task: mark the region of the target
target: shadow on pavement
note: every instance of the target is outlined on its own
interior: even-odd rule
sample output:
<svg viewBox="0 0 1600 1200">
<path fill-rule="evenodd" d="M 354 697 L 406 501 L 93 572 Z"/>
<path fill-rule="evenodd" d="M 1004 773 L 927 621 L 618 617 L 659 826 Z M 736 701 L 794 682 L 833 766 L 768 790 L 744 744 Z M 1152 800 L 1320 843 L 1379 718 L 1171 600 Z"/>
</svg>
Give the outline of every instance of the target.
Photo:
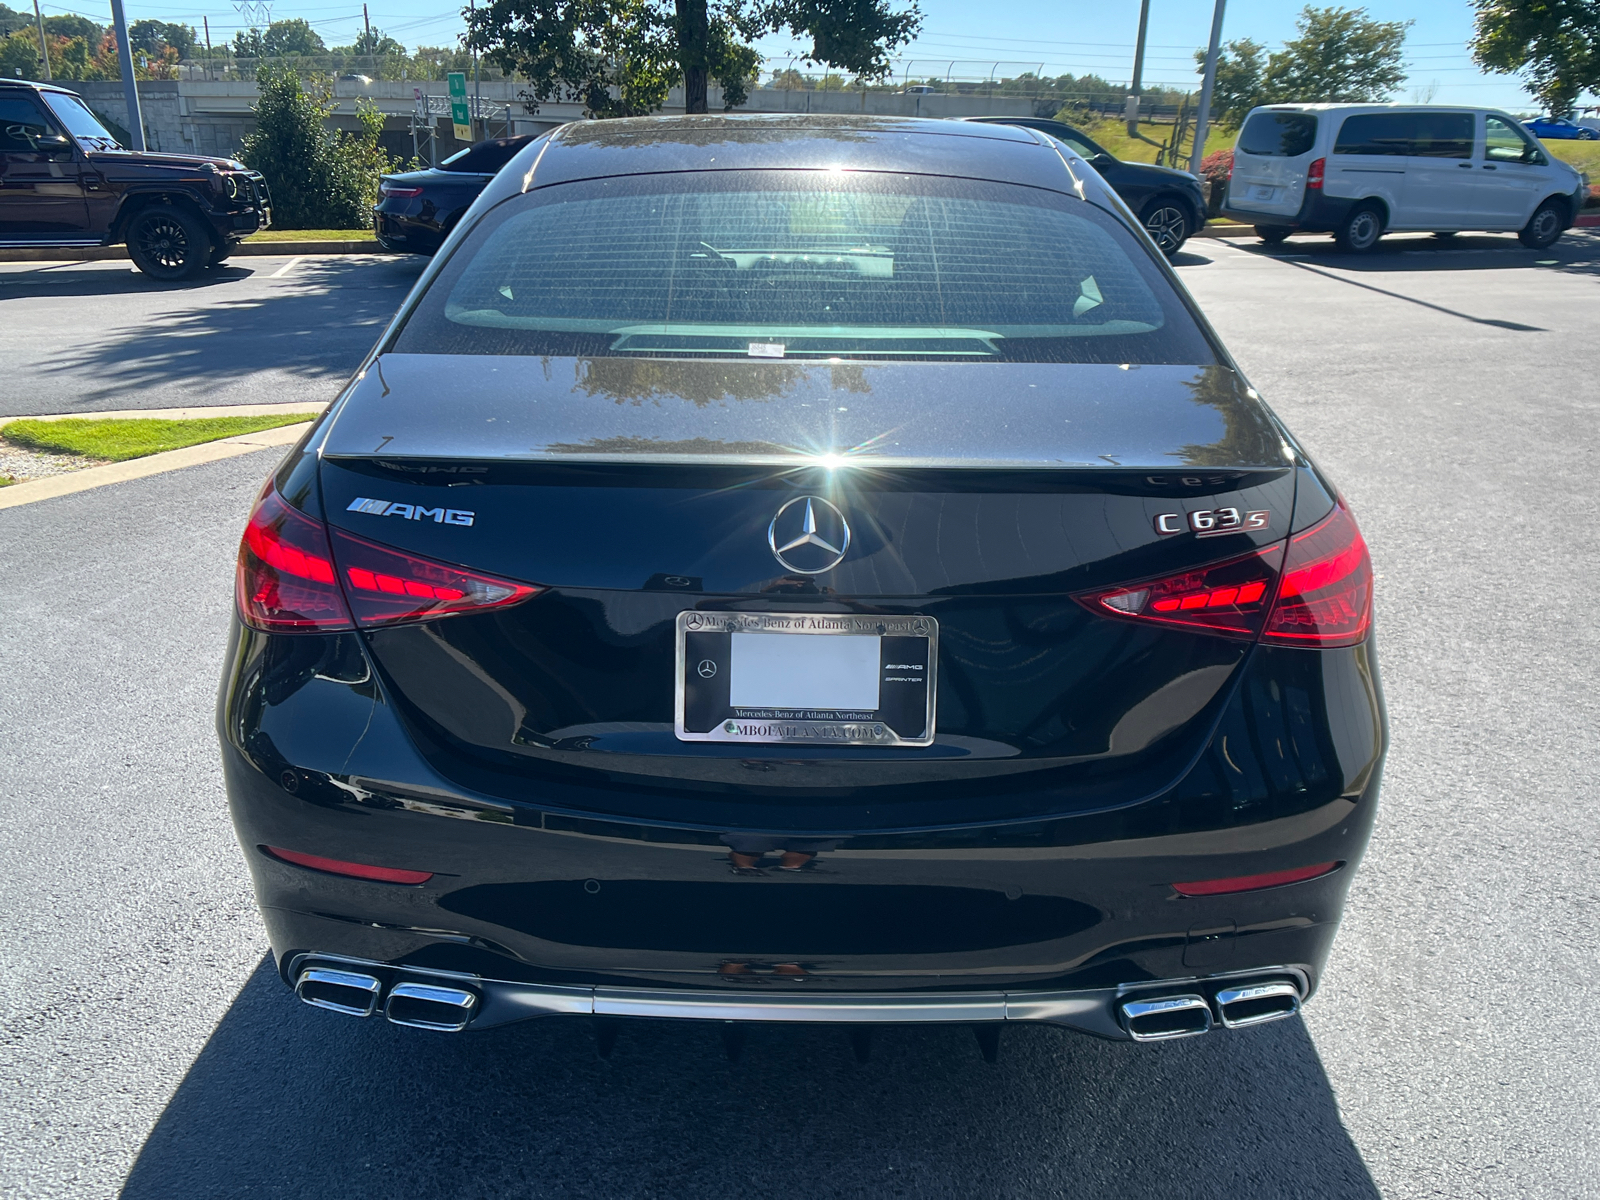
<svg viewBox="0 0 1600 1200">
<path fill-rule="evenodd" d="M 268 370 L 306 377 L 342 377 L 354 371 L 427 263 L 426 258 L 328 257 L 302 259 L 283 280 L 265 278 L 289 260 L 264 267 L 226 266 L 206 275 L 204 283 L 177 286 L 154 284 L 130 271 L 67 269 L 31 273 L 25 285 L 6 278 L 6 293 L 19 298 L 157 293 L 156 306 L 138 323 L 82 331 L 85 340 L 67 349 L 45 370 L 83 380 L 82 401 L 88 402 L 134 389 L 222 378 L 235 380 Z"/>
<path fill-rule="evenodd" d="M 1115 1044 L 1045 1027 L 1008 1030 L 998 1066 L 985 1065 L 965 1027 L 883 1030 L 870 1064 L 856 1064 L 842 1029 L 756 1026 L 737 1065 L 725 1061 L 717 1028 L 709 1023 L 628 1022 L 610 1060 L 598 1060 L 587 1020 L 554 1018 L 468 1035 L 431 1034 L 314 1011 L 292 1000 L 267 959 L 254 973 L 195 1062 L 145 1144 L 124 1186 L 123 1200 L 185 1200 L 237 1196 L 613 1196 L 659 1194 L 911 1195 L 1282 1196 L 1377 1197 L 1376 1187 L 1340 1122 L 1319 1058 L 1300 1020 L 1153 1047 Z"/>
<path fill-rule="evenodd" d="M 1396 234 L 1385 236 L 1369 254 L 1347 254 L 1340 251 L 1331 236 L 1314 235 L 1294 238 L 1274 246 L 1246 238 L 1230 240 L 1233 247 L 1270 258 L 1310 261 L 1346 271 L 1378 272 L 1469 271 L 1539 268 L 1573 274 L 1600 275 L 1600 229 L 1568 229 L 1556 243 L 1542 252 L 1523 247 L 1514 234 L 1460 234 L 1446 239 L 1424 234 Z"/>
</svg>

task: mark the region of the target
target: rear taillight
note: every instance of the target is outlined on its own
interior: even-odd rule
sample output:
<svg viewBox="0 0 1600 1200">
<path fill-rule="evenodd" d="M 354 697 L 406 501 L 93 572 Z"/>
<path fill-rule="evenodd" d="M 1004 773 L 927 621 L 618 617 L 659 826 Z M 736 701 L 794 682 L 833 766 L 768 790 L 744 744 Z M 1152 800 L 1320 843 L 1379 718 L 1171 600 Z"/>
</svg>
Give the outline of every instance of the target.
<svg viewBox="0 0 1600 1200">
<path fill-rule="evenodd" d="M 367 627 L 437 618 L 467 612 L 509 606 L 528 599 L 545 589 L 534 585 L 493 577 L 408 553 L 333 530 L 334 553 L 348 600 L 358 626 Z"/>
<path fill-rule="evenodd" d="M 1369 552 L 1354 520 L 1341 502 L 1325 520 L 1290 539 L 1281 585 L 1262 640 L 1270 643 L 1324 647 L 1348 646 L 1362 641 L 1370 630 L 1373 581 Z"/>
<path fill-rule="evenodd" d="M 1349 512 L 1341 503 L 1322 521 L 1288 541 L 1259 552 L 1163 578 L 1078 595 L 1079 602 L 1098 614 L 1180 627 L 1231 637 L 1257 638 L 1269 643 L 1324 648 L 1354 645 L 1370 631 L 1373 579 L 1366 544 Z"/>
<path fill-rule="evenodd" d="M 270 632 L 353 629 L 354 625 L 337 583 L 324 525 L 287 505 L 269 481 L 252 512 L 240 546 L 236 579 L 238 611 L 246 624 Z"/>
<path fill-rule="evenodd" d="M 1095 612 L 1234 637 L 1255 638 L 1261 631 L 1277 579 L 1276 564 L 1282 555 L 1282 543 L 1270 549 L 1168 577 L 1078 596 L 1079 601 Z"/>
<path fill-rule="evenodd" d="M 239 610 L 244 623 L 268 632 L 333 631 L 424 620 L 516 604 L 545 590 L 538 586 L 495 577 L 414 555 L 333 529 L 331 542 L 325 525 L 288 505 L 269 482 L 251 515 L 240 548 L 235 586 Z"/>
<path fill-rule="evenodd" d="M 384 182 L 380 186 L 380 192 L 384 197 L 405 198 L 411 198 L 422 195 L 423 188 L 416 186 L 405 186 Z"/>
<path fill-rule="evenodd" d="M 1319 158 L 1310 164 L 1307 170 L 1306 189 L 1323 189 L 1326 160 Z"/>
</svg>

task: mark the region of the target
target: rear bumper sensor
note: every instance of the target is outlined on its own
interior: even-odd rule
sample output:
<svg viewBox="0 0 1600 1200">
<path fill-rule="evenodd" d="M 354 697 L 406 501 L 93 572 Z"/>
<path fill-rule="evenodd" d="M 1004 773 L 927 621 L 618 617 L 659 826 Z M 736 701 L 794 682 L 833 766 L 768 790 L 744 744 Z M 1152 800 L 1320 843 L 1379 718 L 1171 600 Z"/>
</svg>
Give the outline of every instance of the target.
<svg viewBox="0 0 1600 1200">
<path fill-rule="evenodd" d="M 415 1028 L 450 1032 L 501 1025 L 541 1016 L 573 1015 L 723 1021 L 870 1024 L 1029 1022 L 1059 1025 L 1114 1040 L 1159 1041 L 1205 1033 L 1218 1023 L 1234 1029 L 1298 1013 L 1308 976 L 1301 968 L 1278 968 L 1179 981 L 1154 981 L 1113 988 L 1068 991 L 900 992 L 810 992 L 550 985 L 497 980 L 326 956 L 304 956 L 294 965 L 297 995 L 311 1005 L 350 1015 L 370 1016 L 380 1008 L 390 1022 Z"/>
</svg>

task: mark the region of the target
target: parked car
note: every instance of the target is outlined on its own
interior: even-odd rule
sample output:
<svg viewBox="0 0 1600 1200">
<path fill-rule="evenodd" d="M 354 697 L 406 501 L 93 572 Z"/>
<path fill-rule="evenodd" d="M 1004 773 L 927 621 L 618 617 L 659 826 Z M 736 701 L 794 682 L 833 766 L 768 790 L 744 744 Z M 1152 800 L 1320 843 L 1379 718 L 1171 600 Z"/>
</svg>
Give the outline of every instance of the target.
<svg viewBox="0 0 1600 1200">
<path fill-rule="evenodd" d="M 1264 242 L 1277 243 L 1295 232 L 1333 232 L 1343 251 L 1370 252 L 1386 231 L 1431 231 L 1447 236 L 1460 231 L 1516 231 L 1526 247 L 1547 248 L 1573 223 L 1586 195 L 1586 179 L 1570 165 L 1552 159 L 1516 119 L 1496 110 L 1398 105 L 1274 105 L 1252 109 L 1240 130 L 1223 214 L 1252 225 Z"/>
<path fill-rule="evenodd" d="M 1600 131 L 1562 118 L 1541 117 L 1523 122 L 1524 127 L 1541 139 L 1592 140 L 1600 139 Z"/>
<path fill-rule="evenodd" d="M 481 141 L 446 158 L 438 167 L 381 176 L 379 189 L 380 197 L 374 208 L 374 230 L 379 244 L 392 251 L 432 255 L 497 172 L 535 138 L 534 134 Z"/>
<path fill-rule="evenodd" d="M 1125 1042 L 1169 1039 L 1289 1017 L 1317 987 L 1376 809 L 1387 733 L 1371 632 L 1372 567 L 1352 513 L 1232 360 L 1136 220 L 1084 161 L 1038 131 L 1004 125 L 794 114 L 612 120 L 564 125 L 502 169 L 331 408 L 265 483 L 244 535 L 217 725 L 231 813 L 282 978 L 311 1006 L 432 1030 L 478 1029 L 543 1015 L 696 1018 L 738 1035 L 738 1021 L 970 1023 L 989 1056 L 1004 1025 L 1035 1020 Z"/>
<path fill-rule="evenodd" d="M 0 79 L 0 247 L 77 248 L 125 243 L 131 260 L 145 274 L 162 281 L 186 280 L 226 259 L 240 239 L 271 224 L 271 200 L 264 177 L 233 160 L 162 152 L 136 153 L 123 148 L 74 92 L 48 84 Z"/>
<path fill-rule="evenodd" d="M 1186 171 L 1117 159 L 1081 131 L 1064 122 L 1040 118 L 980 117 L 966 119 L 979 123 L 1012 124 L 1041 131 L 1061 141 L 1090 164 L 1143 223 L 1153 240 L 1169 257 L 1176 254 L 1190 235 L 1205 224 L 1206 200 L 1198 178 Z"/>
</svg>

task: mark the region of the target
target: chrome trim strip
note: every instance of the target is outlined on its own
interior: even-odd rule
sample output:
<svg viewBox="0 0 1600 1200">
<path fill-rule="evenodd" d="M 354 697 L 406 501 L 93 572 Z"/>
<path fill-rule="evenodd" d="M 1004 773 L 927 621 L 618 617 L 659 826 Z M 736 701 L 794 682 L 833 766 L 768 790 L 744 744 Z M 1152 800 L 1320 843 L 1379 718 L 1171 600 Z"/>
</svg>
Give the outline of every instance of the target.
<svg viewBox="0 0 1600 1200">
<path fill-rule="evenodd" d="M 1242 1028 L 1292 1016 L 1299 1012 L 1301 1005 L 1299 990 L 1292 984 L 1284 981 L 1265 984 L 1225 989 L 1216 994 L 1217 1010 L 1222 1026 L 1229 1029 Z M 1253 1001 L 1270 1000 L 1286 997 L 1290 1003 L 1285 1009 L 1230 1019 L 1229 1006 Z"/>
<path fill-rule="evenodd" d="M 297 997 L 309 1005 L 352 1016 L 369 1017 L 376 1011 L 381 984 L 378 979 L 370 975 L 320 968 L 308 968 L 299 975 L 295 988 Z M 308 983 L 343 988 L 366 993 L 367 997 L 364 1007 L 339 1003 L 335 1001 L 306 994 L 305 989 Z"/>
<path fill-rule="evenodd" d="M 687 1019 L 865 1023 L 948 1022 L 1000 1021 L 1006 1019 L 1005 993 L 930 994 L 858 994 L 816 993 L 812 995 L 595 987 L 593 1012 L 598 1015 L 683 1018 Z"/>
<path fill-rule="evenodd" d="M 1131 1039 L 1142 1042 L 1166 1040 L 1199 1035 L 1210 1031 L 1213 1021 L 1210 1006 L 1203 997 L 1196 995 L 1181 995 L 1141 1001 L 1126 1001 L 1120 1007 L 1126 1029 Z M 1195 1012 L 1201 1019 L 1200 1027 L 1141 1032 L 1134 1028 L 1134 1022 L 1145 1018 Z"/>
</svg>

